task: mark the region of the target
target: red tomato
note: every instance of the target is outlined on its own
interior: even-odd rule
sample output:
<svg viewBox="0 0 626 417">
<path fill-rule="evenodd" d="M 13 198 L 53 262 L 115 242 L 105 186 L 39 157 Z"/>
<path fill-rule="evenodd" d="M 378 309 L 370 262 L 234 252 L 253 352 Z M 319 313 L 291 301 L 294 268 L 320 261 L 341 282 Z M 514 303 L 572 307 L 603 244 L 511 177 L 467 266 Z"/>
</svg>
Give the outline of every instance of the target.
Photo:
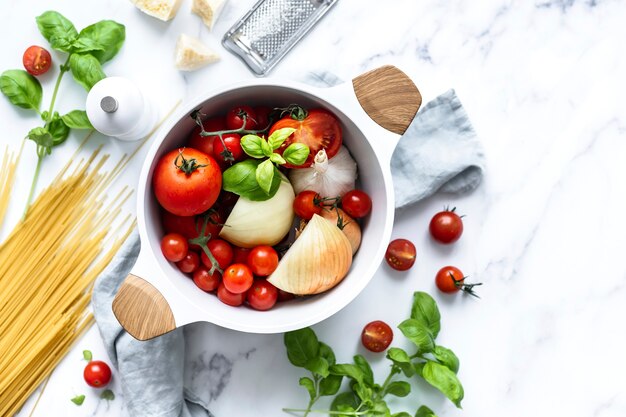
<svg viewBox="0 0 626 417">
<path fill-rule="evenodd" d="M 182 260 L 176 263 L 179 270 L 185 273 L 192 273 L 198 268 L 200 263 L 200 259 L 197 253 L 190 251 Z"/>
<path fill-rule="evenodd" d="M 299 193 L 295 198 L 293 204 L 293 208 L 297 216 L 305 220 L 310 220 L 315 213 L 319 215 L 322 211 L 321 200 L 321 196 L 314 191 L 306 190 Z"/>
<path fill-rule="evenodd" d="M 169 233 L 162 238 L 161 243 L 161 249 L 164 256 L 167 260 L 172 262 L 176 262 L 180 261 L 187 255 L 189 248 L 187 241 L 185 237 L 179 234 L 175 233 Z"/>
<path fill-rule="evenodd" d="M 155 196 L 163 208 L 172 213 L 181 216 L 191 216 L 202 213 L 210 208 L 215 202 L 219 195 L 222 183 L 222 175 L 219 167 L 213 158 L 201 152 L 191 148 L 181 148 L 169 152 L 159 160 L 155 168 L 152 179 Z"/>
<path fill-rule="evenodd" d="M 231 153 L 235 161 L 240 161 L 245 155 L 241 145 L 240 135 L 233 133 L 223 135 L 224 144 L 219 140 L 219 138 L 215 139 L 213 146 L 213 156 L 217 162 L 221 165 L 227 166 L 234 161 L 226 161 L 224 153 L 225 150 L 224 145 L 226 145 L 226 149 Z"/>
<path fill-rule="evenodd" d="M 445 266 L 437 272 L 435 280 L 437 286 L 439 290 L 445 293 L 455 293 L 459 291 L 463 291 L 475 297 L 479 298 L 472 288 L 476 286 L 482 285 L 482 283 L 477 283 L 469 284 L 465 282 L 466 277 L 463 274 L 461 270 L 453 266 Z"/>
<path fill-rule="evenodd" d="M 209 292 L 213 291 L 217 289 L 220 283 L 221 279 L 221 275 L 217 270 L 212 274 L 209 273 L 209 269 L 201 265 L 193 274 L 193 280 L 196 285 L 204 291 Z"/>
<path fill-rule="evenodd" d="M 304 119 L 300 120 L 295 119 L 290 116 L 284 117 L 273 125 L 269 133 L 271 135 L 274 131 L 284 128 L 295 128 L 296 130 L 281 146 L 277 151 L 281 154 L 290 144 L 295 142 L 302 143 L 308 146 L 310 152 L 308 157 L 304 164 L 297 166 L 292 165 L 288 163 L 282 166 L 287 168 L 308 167 L 312 164 L 315 156 L 321 149 L 325 149 L 328 158 L 332 158 L 339 150 L 342 143 L 342 134 L 339 122 L 334 115 L 327 111 L 322 109 L 312 109 Z"/>
<path fill-rule="evenodd" d="M 445 209 L 445 210 L 436 214 L 431 220 L 429 227 L 430 232 L 433 238 L 437 241 L 444 244 L 449 244 L 458 240 L 461 236 L 463 232 L 463 223 L 461 217 L 455 213 L 455 207 L 451 210 Z"/>
<path fill-rule="evenodd" d="M 248 257 L 251 251 L 252 250 L 248 248 L 234 247 L 233 250 L 234 253 L 232 263 L 236 263 L 247 264 L 248 262 Z"/>
<path fill-rule="evenodd" d="M 233 255 L 233 250 L 230 244 L 224 240 L 220 239 L 212 239 L 206 244 L 209 250 L 215 259 L 218 263 L 220 268 L 223 270 L 232 263 Z M 210 259 L 203 250 L 201 253 L 202 262 L 207 268 L 212 269 L 212 263 Z"/>
<path fill-rule="evenodd" d="M 226 118 L 226 122 L 228 129 L 233 130 L 237 130 L 243 128 L 247 130 L 253 130 L 257 128 L 258 124 L 256 118 L 257 117 L 255 111 L 249 106 L 244 105 L 242 106 L 238 106 L 232 109 L 227 113 Z M 245 120 L 245 128 L 244 125 L 244 118 Z"/>
<path fill-rule="evenodd" d="M 222 216 L 216 211 L 210 211 L 198 216 L 177 216 L 163 209 L 161 217 L 164 229 L 166 233 L 177 233 L 185 237 L 187 240 L 197 238 L 200 234 L 205 218 L 204 216 L 209 216 L 204 236 L 218 237 L 223 225 Z M 189 249 L 198 250 L 202 249 L 196 244 L 189 244 Z"/>
<path fill-rule="evenodd" d="M 187 146 L 191 148 L 196 149 L 208 155 L 213 155 L 213 149 L 214 141 L 217 136 L 201 136 L 201 130 L 199 126 L 197 126 L 192 133 L 188 141 Z M 223 117 L 215 117 L 203 121 L 204 130 L 207 132 L 212 132 L 226 130 L 226 125 Z"/>
<path fill-rule="evenodd" d="M 389 243 L 386 253 L 385 258 L 387 262 L 392 268 L 401 271 L 409 270 L 415 262 L 416 256 L 416 249 L 413 243 L 405 239 L 396 239 Z"/>
<path fill-rule="evenodd" d="M 33 45 L 26 49 L 23 55 L 23 65 L 27 72 L 33 75 L 40 75 L 45 73 L 51 68 L 52 61 L 50 53 L 42 47 Z"/>
<path fill-rule="evenodd" d="M 252 272 L 248 266 L 244 264 L 233 264 L 224 270 L 223 279 L 223 283 L 227 290 L 232 293 L 239 294 L 246 292 L 251 286 L 254 280 Z"/>
<path fill-rule="evenodd" d="M 251 250 L 247 259 L 247 263 L 254 275 L 261 276 L 269 276 L 277 268 L 279 260 L 277 252 L 270 246 L 257 246 Z"/>
<path fill-rule="evenodd" d="M 372 206 L 372 200 L 366 193 L 360 190 L 353 190 L 348 192 L 343 196 L 341 202 L 342 208 L 351 218 L 361 218 L 366 216 L 370 213 Z"/>
<path fill-rule="evenodd" d="M 262 311 L 271 309 L 276 303 L 278 295 L 277 288 L 270 283 L 263 279 L 261 280 L 255 280 L 246 294 L 246 298 L 249 305 L 256 310 L 262 310 Z"/>
<path fill-rule="evenodd" d="M 112 373 L 110 368 L 105 362 L 101 361 L 90 361 L 86 366 L 83 373 L 84 379 L 87 384 L 92 387 L 99 388 L 105 387 L 111 381 Z"/>
<path fill-rule="evenodd" d="M 245 293 L 233 293 L 228 290 L 225 286 L 223 282 L 219 284 L 217 291 L 217 296 L 219 300 L 228 305 L 233 306 L 237 306 L 242 305 L 245 299 Z"/>
<path fill-rule="evenodd" d="M 278 301 L 282 302 L 285 301 L 291 300 L 295 298 L 295 295 L 291 293 L 289 293 L 280 289 L 278 289 Z"/>
<path fill-rule="evenodd" d="M 256 115 L 257 127 L 259 129 L 264 129 L 269 128 L 269 116 L 272 110 L 270 107 L 262 106 L 258 106 L 253 109 Z"/>
<path fill-rule="evenodd" d="M 367 324 L 362 331 L 361 340 L 364 347 L 373 352 L 381 352 L 388 348 L 393 339 L 393 332 L 389 325 L 382 321 L 374 321 Z"/>
</svg>

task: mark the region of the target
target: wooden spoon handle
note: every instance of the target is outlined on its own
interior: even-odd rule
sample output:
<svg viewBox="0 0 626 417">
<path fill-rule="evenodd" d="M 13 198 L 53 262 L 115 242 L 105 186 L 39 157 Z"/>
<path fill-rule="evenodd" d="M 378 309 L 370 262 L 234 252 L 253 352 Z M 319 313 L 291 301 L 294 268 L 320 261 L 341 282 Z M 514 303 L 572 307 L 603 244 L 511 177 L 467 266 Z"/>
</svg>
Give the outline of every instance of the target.
<svg viewBox="0 0 626 417">
<path fill-rule="evenodd" d="M 379 125 L 392 132 L 403 135 L 415 116 L 422 102 L 421 94 L 410 78 L 395 66 L 387 65 L 365 73 L 353 79 L 353 87 L 358 100 L 364 111 Z"/>
</svg>

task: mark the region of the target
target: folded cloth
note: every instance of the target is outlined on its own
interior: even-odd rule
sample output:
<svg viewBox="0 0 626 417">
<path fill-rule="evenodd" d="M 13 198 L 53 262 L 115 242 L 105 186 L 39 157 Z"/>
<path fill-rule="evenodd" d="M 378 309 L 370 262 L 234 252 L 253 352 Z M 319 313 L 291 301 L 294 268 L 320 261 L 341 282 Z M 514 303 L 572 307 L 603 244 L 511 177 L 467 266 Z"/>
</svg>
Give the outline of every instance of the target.
<svg viewBox="0 0 626 417">
<path fill-rule="evenodd" d="M 141 342 L 136 340 L 122 329 L 113 314 L 111 306 L 115 293 L 133 266 L 138 255 L 140 244 L 136 232 L 123 247 L 112 263 L 96 281 L 92 298 L 95 318 L 110 358 L 119 373 L 127 415 L 135 417 L 148 416 L 171 417 L 212 417 L 201 395 L 184 386 L 185 337 L 182 328 L 152 340 Z M 396 195 L 396 206 L 400 208 L 416 202 L 440 190 L 450 192 L 466 192 L 478 186 L 482 177 L 484 158 L 481 146 L 462 106 L 454 91 L 450 90 L 427 104 L 420 111 L 399 143 L 392 160 L 392 170 Z M 314 83 L 335 84 L 339 79 L 327 74 L 316 74 Z"/>
</svg>

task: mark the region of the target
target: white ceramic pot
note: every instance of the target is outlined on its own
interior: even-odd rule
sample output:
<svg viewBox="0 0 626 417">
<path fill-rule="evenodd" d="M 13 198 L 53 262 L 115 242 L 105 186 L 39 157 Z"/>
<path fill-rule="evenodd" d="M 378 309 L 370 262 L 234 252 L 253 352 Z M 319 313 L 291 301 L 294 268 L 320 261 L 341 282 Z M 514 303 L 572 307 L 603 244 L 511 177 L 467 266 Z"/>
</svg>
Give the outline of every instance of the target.
<svg viewBox="0 0 626 417">
<path fill-rule="evenodd" d="M 360 293 L 374 275 L 382 260 L 391 234 L 394 216 L 394 199 L 390 165 L 391 156 L 399 138 L 411 122 L 421 103 L 419 91 L 407 76 L 395 67 L 385 66 L 357 77 L 352 82 L 329 88 L 317 88 L 299 83 L 267 79 L 246 81 L 203 94 L 187 103 L 162 126 L 155 139 L 144 163 L 139 181 L 137 213 L 142 248 L 137 263 L 119 290 L 113 304 L 114 313 L 126 330 L 137 339 L 144 340 L 152 338 L 189 323 L 203 321 L 240 331 L 256 333 L 279 333 L 301 328 L 320 322 L 343 308 Z M 344 143 L 358 163 L 360 187 L 371 196 L 373 203 L 371 215 L 364 221 L 362 242 L 348 274 L 340 284 L 323 294 L 278 304 L 271 310 L 262 312 L 245 307 L 234 308 L 224 304 L 216 297 L 199 290 L 191 280 L 163 257 L 160 250 L 160 243 L 163 233 L 159 214 L 160 208 L 153 194 L 151 178 L 156 163 L 165 153 L 184 144 L 195 125 L 189 114 L 198 107 L 206 115 L 216 114 L 240 104 L 281 106 L 296 103 L 309 108 L 322 107 L 334 113 L 341 120 Z"/>
</svg>

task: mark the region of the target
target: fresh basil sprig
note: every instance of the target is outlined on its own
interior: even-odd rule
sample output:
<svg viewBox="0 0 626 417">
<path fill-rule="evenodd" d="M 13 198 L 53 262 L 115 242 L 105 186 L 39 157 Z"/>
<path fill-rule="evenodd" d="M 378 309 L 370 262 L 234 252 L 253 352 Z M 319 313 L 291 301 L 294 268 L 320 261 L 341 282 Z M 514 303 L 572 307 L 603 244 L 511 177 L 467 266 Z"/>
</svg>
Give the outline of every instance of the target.
<svg viewBox="0 0 626 417">
<path fill-rule="evenodd" d="M 44 126 L 31 129 L 25 137 L 36 143 L 38 160 L 25 212 L 31 202 L 44 156 L 51 154 L 52 148 L 61 144 L 67 139 L 71 129 L 94 129 L 83 110 L 74 110 L 61 116 L 54 108 L 60 84 L 65 73 L 71 71 L 74 79 L 88 91 L 99 81 L 106 77 L 101 65 L 114 57 L 119 51 L 125 41 L 125 26 L 110 20 L 104 20 L 91 25 L 78 32 L 72 22 L 56 11 L 47 11 L 35 19 L 41 33 L 53 49 L 68 54 L 65 63 L 60 66 L 60 71 L 54 87 L 49 108 L 46 112 L 41 110 L 42 88 L 38 80 L 23 70 L 5 70 L 0 77 L 0 90 L 11 103 L 19 107 L 37 112 L 44 122 Z"/>
<path fill-rule="evenodd" d="M 367 416 L 409 417 L 413 415 L 403 411 L 392 414 L 385 399 L 387 395 L 404 397 L 410 394 L 411 386 L 408 381 L 395 379 L 399 376 L 409 379 L 416 377 L 424 380 L 444 394 L 459 408 L 464 395 L 463 388 L 456 374 L 459 368 L 459 361 L 452 350 L 436 344 L 435 340 L 440 330 L 440 314 L 434 299 L 424 292 L 415 292 L 410 318 L 404 321 L 398 326 L 402 332 L 418 349 L 411 355 L 401 348 L 392 347 L 387 350 L 386 358 L 390 360 L 390 371 L 382 385 L 375 382 L 374 375 L 368 361 L 361 355 L 354 356 L 352 363 L 335 364 L 334 353 L 330 362 L 328 353 L 322 354 L 322 345 L 326 352 L 333 352 L 328 346 L 318 340 L 314 332 L 309 328 L 286 333 L 284 339 L 288 358 L 293 365 L 310 370 L 312 378 L 304 377 L 300 379 L 300 384 L 306 388 L 309 394 L 309 402 L 306 409 L 282 409 L 287 412 L 302 412 L 305 417 L 312 411 L 313 404 L 323 395 L 335 395 L 329 410 L 331 415 L 340 417 Z M 423 405 L 416 410 L 415 417 L 436 417 L 435 412 Z M 337 394 L 343 377 L 350 381 L 348 391 Z M 322 389 L 330 385 L 332 389 Z"/>
</svg>

